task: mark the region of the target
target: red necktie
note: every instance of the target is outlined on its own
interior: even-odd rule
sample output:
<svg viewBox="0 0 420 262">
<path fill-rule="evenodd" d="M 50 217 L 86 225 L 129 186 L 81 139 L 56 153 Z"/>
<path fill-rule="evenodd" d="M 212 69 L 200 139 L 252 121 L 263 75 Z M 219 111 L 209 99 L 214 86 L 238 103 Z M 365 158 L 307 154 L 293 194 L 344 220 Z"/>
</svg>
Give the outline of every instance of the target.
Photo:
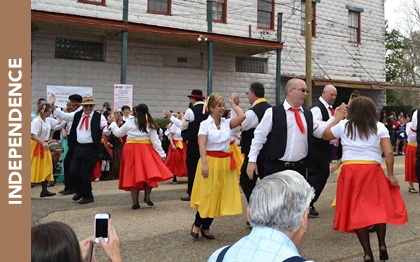
<svg viewBox="0 0 420 262">
<path fill-rule="evenodd" d="M 303 135 L 304 133 L 305 135 L 305 131 L 303 123 L 301 117 L 299 113 L 299 109 L 297 109 L 290 107 L 289 110 L 294 112 L 296 122 L 299 128 Z"/>
<path fill-rule="evenodd" d="M 330 105 L 329 109 L 330 111 L 332 116 L 334 116 L 335 112 L 335 111 Z"/>
<path fill-rule="evenodd" d="M 80 125 L 79 129 L 82 129 L 83 124 L 85 124 L 85 129 L 87 132 L 89 124 L 89 119 L 90 115 L 84 115 L 82 121 L 81 125 Z"/>
</svg>

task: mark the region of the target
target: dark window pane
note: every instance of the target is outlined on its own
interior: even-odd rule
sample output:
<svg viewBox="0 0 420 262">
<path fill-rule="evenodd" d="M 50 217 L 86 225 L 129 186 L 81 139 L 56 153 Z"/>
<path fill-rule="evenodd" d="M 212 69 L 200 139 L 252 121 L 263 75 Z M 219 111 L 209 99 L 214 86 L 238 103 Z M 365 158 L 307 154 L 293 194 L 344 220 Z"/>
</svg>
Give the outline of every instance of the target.
<svg viewBox="0 0 420 262">
<path fill-rule="evenodd" d="M 56 58 L 76 59 L 81 60 L 104 61 L 104 44 L 102 43 L 83 41 L 70 39 L 60 38 L 56 38 L 55 55 Z"/>
</svg>

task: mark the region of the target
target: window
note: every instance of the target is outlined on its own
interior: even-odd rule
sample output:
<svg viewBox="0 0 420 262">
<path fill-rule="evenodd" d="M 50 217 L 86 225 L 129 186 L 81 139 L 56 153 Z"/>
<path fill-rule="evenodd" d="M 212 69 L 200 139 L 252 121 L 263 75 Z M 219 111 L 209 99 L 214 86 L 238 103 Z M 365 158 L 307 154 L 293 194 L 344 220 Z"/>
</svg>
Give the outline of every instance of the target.
<svg viewBox="0 0 420 262">
<path fill-rule="evenodd" d="M 264 29 L 274 29 L 274 0 L 258 0 L 258 7 L 257 24 L 257 28 Z"/>
<path fill-rule="evenodd" d="M 105 6 L 106 4 L 105 5 L 105 0 L 78 0 L 78 3 L 92 4 L 97 5 L 101 5 Z"/>
<path fill-rule="evenodd" d="M 267 73 L 267 59 L 265 58 L 245 57 L 236 57 L 236 72 L 258 73 Z"/>
<path fill-rule="evenodd" d="M 349 42 L 354 43 L 360 44 L 361 43 L 360 30 L 360 12 L 357 12 L 349 10 L 348 21 L 349 38 Z"/>
<path fill-rule="evenodd" d="M 55 58 L 75 59 L 80 60 L 101 61 L 105 61 L 104 50 L 104 43 L 84 41 L 71 39 L 61 38 L 57 37 L 55 47 Z"/>
<path fill-rule="evenodd" d="M 306 5 L 305 0 L 302 0 L 301 3 L 301 35 L 305 35 L 306 28 L 305 17 L 306 12 L 305 11 Z M 315 37 L 316 35 L 316 2 L 312 1 L 312 24 L 311 22 L 312 28 L 312 36 Z"/>
<path fill-rule="evenodd" d="M 227 0 L 213 0 L 212 3 L 212 10 L 213 22 L 226 22 L 226 5 Z"/>
<path fill-rule="evenodd" d="M 164 14 L 170 15 L 171 13 L 171 0 L 148 0 L 148 11 L 149 13 Z"/>
</svg>

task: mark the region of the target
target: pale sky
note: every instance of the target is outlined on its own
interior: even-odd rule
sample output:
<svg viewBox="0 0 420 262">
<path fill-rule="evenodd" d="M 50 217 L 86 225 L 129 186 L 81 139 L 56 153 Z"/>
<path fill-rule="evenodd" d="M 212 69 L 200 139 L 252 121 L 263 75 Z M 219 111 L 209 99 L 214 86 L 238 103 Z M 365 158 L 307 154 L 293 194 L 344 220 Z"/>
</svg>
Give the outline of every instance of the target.
<svg viewBox="0 0 420 262">
<path fill-rule="evenodd" d="M 387 0 L 385 2 L 385 19 L 388 20 L 388 24 L 391 29 L 395 28 L 403 31 L 406 30 L 406 21 L 407 17 L 406 12 L 407 14 L 406 8 L 411 4 L 413 0 Z M 420 5 L 420 0 L 415 0 L 413 1 L 417 1 Z"/>
</svg>

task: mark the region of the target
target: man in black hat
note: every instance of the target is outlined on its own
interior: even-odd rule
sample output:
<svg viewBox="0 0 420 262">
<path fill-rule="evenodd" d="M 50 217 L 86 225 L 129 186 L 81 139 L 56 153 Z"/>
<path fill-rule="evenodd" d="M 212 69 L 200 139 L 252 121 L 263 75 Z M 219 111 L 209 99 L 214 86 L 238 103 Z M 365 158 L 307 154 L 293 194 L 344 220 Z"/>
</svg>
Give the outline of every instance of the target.
<svg viewBox="0 0 420 262">
<path fill-rule="evenodd" d="M 60 111 L 54 112 L 56 116 L 64 120 L 73 122 L 69 137 L 69 141 L 74 147 L 74 152 L 71 163 L 70 170 L 70 177 L 76 193 L 73 197 L 73 201 L 79 201 L 79 204 L 86 204 L 94 202 L 94 198 L 92 192 L 91 181 L 93 170 L 98 160 L 101 146 L 102 130 L 105 134 L 109 134 L 108 128 L 104 128 L 107 126 L 107 122 L 104 116 L 98 113 L 93 110 L 95 103 L 92 96 L 84 96 L 82 102 L 83 111 L 78 111 L 71 116 Z M 53 93 L 49 99 L 52 109 L 55 110 L 55 96 Z"/>
<path fill-rule="evenodd" d="M 192 106 L 186 110 L 185 114 L 182 121 L 173 116 L 168 109 L 164 111 L 165 115 L 176 125 L 181 128 L 183 141 L 188 141 L 187 152 L 186 164 L 188 173 L 188 191 L 187 189 L 188 197 L 181 197 L 181 201 L 190 201 L 190 197 L 194 181 L 195 174 L 198 161 L 200 157 L 197 137 L 200 125 L 200 123 L 208 117 L 208 113 L 205 113 L 204 106 L 204 98 L 203 94 L 201 90 L 194 89 L 188 97 Z"/>
<path fill-rule="evenodd" d="M 65 195 L 74 194 L 75 192 L 74 185 L 72 185 L 72 181 L 70 177 L 70 170 L 71 160 L 73 156 L 74 150 L 74 145 L 68 140 L 68 151 L 64 160 L 64 180 L 65 186 L 64 190 L 59 191 L 60 194 Z M 56 117 L 60 114 L 66 114 L 69 119 L 73 119 L 75 113 L 79 111 L 83 110 L 81 104 L 82 100 L 82 96 L 75 94 L 68 96 L 68 100 L 66 113 L 60 111 L 62 110 L 52 105 L 52 109 L 54 110 L 54 116 Z M 72 125 L 72 121 L 67 121 L 67 125 L 66 129 L 67 133 L 67 136 L 69 136 Z"/>
</svg>

